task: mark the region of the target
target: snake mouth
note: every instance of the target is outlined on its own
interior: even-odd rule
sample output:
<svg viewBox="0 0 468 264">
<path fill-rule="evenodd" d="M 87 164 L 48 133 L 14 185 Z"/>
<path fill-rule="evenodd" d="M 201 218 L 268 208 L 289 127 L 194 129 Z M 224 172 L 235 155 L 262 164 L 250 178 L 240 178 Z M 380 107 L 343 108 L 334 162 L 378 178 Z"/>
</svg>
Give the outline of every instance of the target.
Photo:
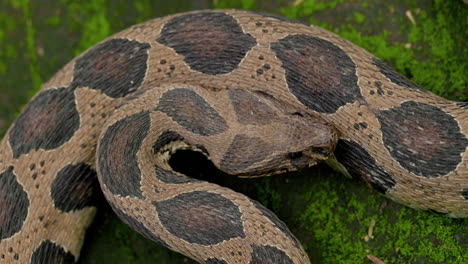
<svg viewBox="0 0 468 264">
<path fill-rule="evenodd" d="M 293 170 L 298 170 L 310 167 L 315 165 L 329 158 L 333 151 L 332 147 L 328 146 L 315 147 L 315 146 L 307 149 L 303 151 L 295 152 L 288 153 L 287 156 L 290 160 Z"/>
<path fill-rule="evenodd" d="M 304 151 L 303 150 L 303 155 L 305 155 L 310 158 L 308 159 L 314 160 L 318 162 L 325 160 L 329 158 L 333 151 L 333 147 L 327 146 L 329 147 L 324 147 L 326 146 L 322 147 L 312 147 Z"/>
<path fill-rule="evenodd" d="M 296 152 L 289 153 L 287 157 L 293 160 L 301 158 L 305 156 L 309 157 L 310 159 L 323 160 L 327 159 L 330 155 L 331 154 L 331 150 L 329 148 L 325 147 L 312 147 L 304 151 Z"/>
<path fill-rule="evenodd" d="M 329 148 L 325 147 L 314 147 L 310 148 L 309 152 L 314 154 L 314 156 L 320 155 L 318 156 L 323 156 L 324 158 L 325 159 L 329 157 L 331 153 L 331 150 Z"/>
</svg>

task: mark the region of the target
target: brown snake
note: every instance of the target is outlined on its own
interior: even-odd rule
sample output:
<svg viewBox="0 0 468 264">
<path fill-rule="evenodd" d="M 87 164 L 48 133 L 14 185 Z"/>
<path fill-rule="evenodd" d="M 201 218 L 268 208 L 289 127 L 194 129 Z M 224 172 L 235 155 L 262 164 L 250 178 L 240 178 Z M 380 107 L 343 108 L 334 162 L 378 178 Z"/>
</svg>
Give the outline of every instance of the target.
<svg viewBox="0 0 468 264">
<path fill-rule="evenodd" d="M 387 197 L 414 208 L 437 211 L 452 217 L 468 217 L 468 105 L 447 100 L 422 89 L 364 50 L 326 30 L 275 16 L 235 10 L 218 10 L 184 13 L 152 20 L 120 32 L 96 45 L 69 63 L 41 88 L 10 128 L 0 145 L 0 263 L 72 263 L 78 259 L 85 232 L 96 212 L 94 195 L 102 190 L 118 216 L 138 232 L 162 245 L 202 263 L 310 263 L 299 242 L 273 213 L 248 197 L 218 185 L 185 176 L 170 167 L 169 158 L 178 150 L 188 149 L 202 153 L 219 169 L 229 174 L 248 177 L 263 176 L 306 168 L 324 160 L 353 177 L 360 178 Z"/>
</svg>

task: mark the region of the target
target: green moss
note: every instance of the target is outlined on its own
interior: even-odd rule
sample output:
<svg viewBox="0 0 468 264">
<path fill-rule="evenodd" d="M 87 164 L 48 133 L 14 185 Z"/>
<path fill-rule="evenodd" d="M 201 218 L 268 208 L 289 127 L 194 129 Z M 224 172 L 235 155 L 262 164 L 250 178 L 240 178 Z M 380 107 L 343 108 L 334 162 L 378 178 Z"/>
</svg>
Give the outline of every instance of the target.
<svg viewBox="0 0 468 264">
<path fill-rule="evenodd" d="M 362 198 L 355 195 L 351 195 L 344 200 L 339 194 L 346 193 L 348 185 L 340 183 L 327 181 L 320 184 L 320 188 L 316 188 L 303 195 L 304 202 L 309 205 L 300 217 L 301 221 L 309 224 L 304 228 L 313 235 L 312 242 L 304 245 L 311 255 L 318 255 L 318 258 L 324 260 L 322 263 L 361 263 L 368 247 L 360 241 L 366 235 L 367 229 L 372 217 L 366 218 L 365 215 L 369 207 Z M 317 254 L 311 247 L 320 248 Z M 341 215 L 348 215 L 343 219 Z"/>
<path fill-rule="evenodd" d="M 32 87 L 37 87 L 40 82 L 40 78 L 37 71 L 37 58 L 34 46 L 34 38 L 30 37 L 34 34 L 34 29 L 31 28 L 30 17 L 28 6 L 29 1 L 15 1 L 11 2 L 0 2 L 0 77 L 2 81 L 0 84 L 0 136 L 2 136 L 10 123 L 14 119 L 19 107 L 31 94 Z"/>
<path fill-rule="evenodd" d="M 138 23 L 141 23 L 149 19 L 153 18 L 153 9 L 151 8 L 147 8 L 151 6 L 151 0 L 144 0 L 142 1 L 135 1 L 134 4 L 135 7 L 139 13 L 139 16 L 137 20 Z"/>
<path fill-rule="evenodd" d="M 354 14 L 354 20 L 358 23 L 363 23 L 365 20 L 365 16 L 363 14 L 356 12 Z"/>
<path fill-rule="evenodd" d="M 79 55 L 86 49 L 110 35 L 110 27 L 109 22 L 107 19 L 107 0 L 99 0 L 87 1 L 83 3 L 70 0 L 62 0 L 62 2 L 67 8 L 71 19 L 70 23 L 72 28 L 79 28 L 83 32 L 78 47 L 74 52 L 75 55 Z"/>
<path fill-rule="evenodd" d="M 434 92 L 442 96 L 456 98 L 460 100 L 468 100 L 468 91 L 467 87 L 468 75 L 466 72 L 466 58 L 467 46 L 462 44 L 466 41 L 466 34 L 465 32 L 467 24 L 468 10 L 462 3 L 458 4 L 454 4 L 449 1 L 439 0 L 434 0 L 432 9 L 427 11 L 421 11 L 419 15 L 415 15 L 416 25 L 413 26 L 409 34 L 409 41 L 412 43 L 420 43 L 429 48 L 419 47 L 420 55 L 423 59 L 419 60 L 419 65 L 412 68 L 413 78 L 416 82 L 429 87 Z M 423 60 L 429 56 L 431 60 Z"/>
<path fill-rule="evenodd" d="M 61 20 L 59 16 L 57 15 L 52 16 L 48 17 L 45 21 L 46 24 L 52 27 L 54 27 L 58 26 L 61 22 Z"/>
<path fill-rule="evenodd" d="M 224 9 L 234 8 L 247 10 L 251 10 L 255 8 L 257 1 L 253 0 L 215 0 L 214 3 L 214 7 L 219 9 L 226 8 Z"/>
<path fill-rule="evenodd" d="M 303 17 L 310 16 L 308 21 L 312 24 L 316 24 L 317 21 L 309 15 L 325 10 L 330 9 L 334 9 L 337 5 L 346 1 L 347 0 L 333 0 L 329 1 L 315 0 L 304 0 L 299 4 L 295 6 L 290 6 L 280 9 L 280 12 L 285 16 L 295 19 L 299 19 Z"/>
<path fill-rule="evenodd" d="M 402 208 L 386 201 L 383 197 L 374 194 L 367 190 L 358 191 L 362 186 L 358 183 L 345 180 L 340 175 L 336 175 L 326 181 L 321 182 L 310 191 L 302 195 L 302 199 L 307 206 L 305 210 L 299 217 L 301 223 L 308 223 L 302 229 L 313 235 L 312 240 L 304 245 L 309 254 L 317 259 L 321 259 L 321 263 L 363 263 L 367 255 L 377 256 L 386 263 L 463 263 L 458 261 L 467 258 L 466 248 L 455 240 L 454 234 L 463 234 L 458 222 L 467 220 L 456 220 L 420 212 L 407 208 Z M 367 235 L 371 221 L 375 221 L 371 240 L 366 241 L 362 239 Z"/>
<path fill-rule="evenodd" d="M 29 62 L 28 64 L 29 68 L 29 72 L 33 88 L 30 96 L 34 95 L 39 89 L 42 81 L 39 71 L 38 59 L 36 46 L 35 39 L 35 29 L 32 24 L 32 18 L 30 2 L 29 0 L 16 0 L 11 2 L 14 7 L 21 9 L 23 13 L 23 17 L 26 27 L 26 52 L 29 57 Z M 10 48 L 10 52 L 12 51 Z"/>
<path fill-rule="evenodd" d="M 265 207 L 270 208 L 274 211 L 279 211 L 282 206 L 282 202 L 283 202 L 281 194 L 276 191 L 275 190 L 271 183 L 271 178 L 266 178 L 265 180 L 260 183 L 256 184 L 257 188 L 257 191 L 258 201 L 264 205 Z"/>
</svg>

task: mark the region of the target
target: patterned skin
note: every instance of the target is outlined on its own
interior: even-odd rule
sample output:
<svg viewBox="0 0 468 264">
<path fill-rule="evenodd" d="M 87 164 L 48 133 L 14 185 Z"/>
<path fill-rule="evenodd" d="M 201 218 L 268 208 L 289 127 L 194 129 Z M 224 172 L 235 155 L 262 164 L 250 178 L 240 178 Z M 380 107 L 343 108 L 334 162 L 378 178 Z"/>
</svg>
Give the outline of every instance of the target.
<svg viewBox="0 0 468 264">
<path fill-rule="evenodd" d="M 72 263 L 77 261 L 85 232 L 96 212 L 95 197 L 102 191 L 119 217 L 138 232 L 164 246 L 204 263 L 310 263 L 309 259 L 296 238 L 272 212 L 245 196 L 215 184 L 188 177 L 172 169 L 168 160 L 176 151 L 188 149 L 202 153 L 220 170 L 233 175 L 255 177 L 302 169 L 326 160 L 353 177 L 359 178 L 389 198 L 418 209 L 433 210 L 455 217 L 468 217 L 468 112 L 465 104 L 449 101 L 425 91 L 362 49 L 325 30 L 274 16 L 234 10 L 217 10 L 185 13 L 152 20 L 120 32 L 93 47 L 69 63 L 49 81 L 25 108 L 0 144 L 0 263 Z"/>
</svg>

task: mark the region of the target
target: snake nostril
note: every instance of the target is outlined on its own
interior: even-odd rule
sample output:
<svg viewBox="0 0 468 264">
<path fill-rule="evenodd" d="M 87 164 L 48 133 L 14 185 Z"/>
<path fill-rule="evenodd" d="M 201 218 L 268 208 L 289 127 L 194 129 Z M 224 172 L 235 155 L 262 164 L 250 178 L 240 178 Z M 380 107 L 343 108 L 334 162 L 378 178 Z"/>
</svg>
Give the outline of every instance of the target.
<svg viewBox="0 0 468 264">
<path fill-rule="evenodd" d="M 304 117 L 305 116 L 301 113 L 299 112 L 295 112 L 291 114 L 293 115 L 300 116 L 300 117 Z"/>
</svg>

